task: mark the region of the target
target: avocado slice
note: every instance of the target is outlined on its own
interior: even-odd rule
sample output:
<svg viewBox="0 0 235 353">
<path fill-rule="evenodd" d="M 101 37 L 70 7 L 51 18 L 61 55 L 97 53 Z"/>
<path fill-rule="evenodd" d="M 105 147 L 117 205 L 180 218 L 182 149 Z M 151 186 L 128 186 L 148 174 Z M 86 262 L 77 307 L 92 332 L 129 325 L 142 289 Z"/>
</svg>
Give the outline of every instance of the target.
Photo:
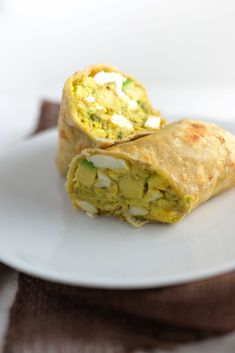
<svg viewBox="0 0 235 353">
<path fill-rule="evenodd" d="M 163 191 L 167 189 L 168 185 L 167 181 L 159 175 L 154 176 L 150 177 L 148 181 L 148 185 L 149 189 L 156 190 L 161 189 L 159 190 L 163 190 Z"/>
<path fill-rule="evenodd" d="M 97 170 L 94 166 L 92 162 L 85 160 L 80 160 L 77 170 L 77 180 L 82 184 L 89 187 L 90 186 L 93 184 L 96 178 Z"/>
<path fill-rule="evenodd" d="M 134 179 L 128 175 L 123 177 L 122 177 L 119 182 L 119 185 L 121 192 L 125 197 L 130 198 L 142 198 L 144 189 L 144 185 L 145 181 L 144 179 Z"/>
</svg>

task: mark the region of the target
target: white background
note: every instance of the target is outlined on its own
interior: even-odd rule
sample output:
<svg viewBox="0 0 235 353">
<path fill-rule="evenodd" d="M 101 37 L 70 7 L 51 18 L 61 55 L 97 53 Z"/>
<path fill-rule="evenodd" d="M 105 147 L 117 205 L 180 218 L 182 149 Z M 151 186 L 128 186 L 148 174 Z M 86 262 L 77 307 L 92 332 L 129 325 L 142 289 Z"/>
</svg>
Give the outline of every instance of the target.
<svg viewBox="0 0 235 353">
<path fill-rule="evenodd" d="M 33 128 L 41 99 L 48 98 L 59 100 L 64 81 L 71 73 L 92 63 L 109 63 L 133 75 L 146 85 L 155 104 L 167 116 L 182 117 L 182 116 L 235 121 L 235 0 L 229 0 L 73 0 L 0 0 L 0 154 L 27 135 Z M 230 338 L 206 343 L 191 350 L 187 347 L 181 352 L 234 352 L 234 336 Z M 11 284 L 3 290 L 5 283 L 1 283 L 0 317 L 4 319 L 9 303 Z M 0 329 L 5 323 L 1 320 Z M 5 302 L 3 293 L 7 293 Z"/>
<path fill-rule="evenodd" d="M 27 71 L 34 69 L 40 64 L 41 81 L 35 81 L 35 85 L 57 78 L 63 78 L 73 71 L 92 62 L 110 62 L 136 75 L 141 79 L 156 82 L 223 83 L 235 82 L 235 72 L 234 68 L 235 56 L 234 36 L 235 32 L 235 2 L 231 0 L 101 0 L 62 0 L 1 0 L 3 13 L 23 16 L 25 25 L 15 24 L 15 37 L 9 37 L 6 32 L 4 38 L 10 41 L 7 46 L 12 46 L 26 39 L 26 43 L 33 45 L 32 49 L 37 47 L 36 51 L 29 50 L 26 62 L 15 63 L 15 58 L 9 62 L 8 67 L 20 69 L 19 77 L 23 77 L 26 69 L 25 65 L 31 63 Z M 51 68 L 50 76 L 45 75 L 45 69 Z M 41 27 L 35 38 L 32 31 Z M 20 52 L 18 59 L 25 59 L 24 53 Z M 27 21 L 33 18 L 34 25 Z M 7 69 L 5 74 L 10 73 Z"/>
<path fill-rule="evenodd" d="M 32 129 L 40 100 L 45 97 L 59 99 L 64 81 L 71 73 L 92 63 L 109 63 L 135 76 L 146 85 L 155 104 L 165 115 L 220 119 L 235 119 L 235 0 L 229 0 L 83 0 L 37 0 L 0 0 L 0 150 L 19 140 Z"/>
</svg>

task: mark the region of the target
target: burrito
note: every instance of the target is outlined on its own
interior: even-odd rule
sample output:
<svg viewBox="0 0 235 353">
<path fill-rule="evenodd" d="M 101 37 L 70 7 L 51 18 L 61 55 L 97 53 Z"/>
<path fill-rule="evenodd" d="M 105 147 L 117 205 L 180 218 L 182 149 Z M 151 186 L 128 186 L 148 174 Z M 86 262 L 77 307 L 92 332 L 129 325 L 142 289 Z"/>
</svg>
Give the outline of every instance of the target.
<svg viewBox="0 0 235 353">
<path fill-rule="evenodd" d="M 67 181 L 67 189 L 75 207 L 80 208 L 91 216 L 104 214 L 118 217 L 137 227 L 149 222 L 176 223 L 198 206 L 215 195 L 235 185 L 235 136 L 216 125 L 198 121 L 188 120 L 182 120 L 175 123 L 167 125 L 156 133 L 122 144 L 113 146 L 106 149 L 91 149 L 85 150 L 79 155 L 74 157 L 69 170 Z"/>
<path fill-rule="evenodd" d="M 79 71 L 73 75 L 66 81 L 63 92 L 58 125 L 59 137 L 59 141 L 57 155 L 57 165 L 62 175 L 67 175 L 68 167 L 74 155 L 79 153 L 85 148 L 104 148 L 119 143 L 135 139 L 140 136 L 146 135 L 161 128 L 165 124 L 165 119 L 161 118 L 159 111 L 154 110 L 149 100 L 146 90 L 138 81 L 110 66 L 104 65 L 93 65 L 83 71 Z"/>
</svg>

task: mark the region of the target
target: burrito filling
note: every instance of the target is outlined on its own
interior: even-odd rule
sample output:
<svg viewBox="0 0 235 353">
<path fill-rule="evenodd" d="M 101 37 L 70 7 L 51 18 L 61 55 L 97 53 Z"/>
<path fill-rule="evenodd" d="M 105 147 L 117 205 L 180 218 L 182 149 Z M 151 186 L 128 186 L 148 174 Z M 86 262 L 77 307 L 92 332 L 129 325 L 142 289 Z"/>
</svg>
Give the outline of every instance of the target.
<svg viewBox="0 0 235 353">
<path fill-rule="evenodd" d="M 160 113 L 153 111 L 145 91 L 137 82 L 117 72 L 109 72 L 101 71 L 87 76 L 84 75 L 79 81 L 73 81 L 73 90 L 76 101 L 76 106 L 78 114 L 81 118 L 81 122 L 85 130 L 91 132 L 95 130 L 100 138 L 116 140 L 123 139 L 131 134 L 140 131 L 142 132 L 152 130 L 158 130 L 161 126 L 161 121 Z"/>
<path fill-rule="evenodd" d="M 83 209 L 88 215 L 103 214 L 107 214 L 116 216 L 125 219 L 132 224 L 138 226 L 140 222 L 157 221 L 167 223 L 171 223 L 175 222 L 181 217 L 185 210 L 186 204 L 164 177 L 155 172 L 141 166 L 137 162 L 129 161 L 128 162 L 123 159 L 110 156 L 96 154 L 79 160 L 73 173 L 74 178 L 68 185 L 68 189 L 76 207 Z"/>
</svg>

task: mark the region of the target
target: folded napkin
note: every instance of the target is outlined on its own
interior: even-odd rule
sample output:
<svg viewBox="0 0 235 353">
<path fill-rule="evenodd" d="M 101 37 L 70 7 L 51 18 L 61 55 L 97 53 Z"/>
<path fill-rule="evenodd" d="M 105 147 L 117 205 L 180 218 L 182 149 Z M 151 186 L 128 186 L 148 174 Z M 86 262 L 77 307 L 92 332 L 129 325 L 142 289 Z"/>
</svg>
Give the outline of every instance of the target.
<svg viewBox="0 0 235 353">
<path fill-rule="evenodd" d="M 71 353 L 75 352 L 98 353 L 114 353 L 147 352 L 160 347 L 170 348 L 180 342 L 187 342 L 225 333 L 235 329 L 235 271 L 210 279 L 187 284 L 147 290 L 103 290 L 59 285 L 36 279 L 23 274 L 19 275 L 19 286 L 15 301 L 11 310 L 9 325 L 7 332 L 4 353 L 23 352 L 37 353 L 54 352 Z M 35 132 L 56 126 L 58 114 L 59 105 L 51 102 L 43 102 L 39 122 Z"/>
</svg>

